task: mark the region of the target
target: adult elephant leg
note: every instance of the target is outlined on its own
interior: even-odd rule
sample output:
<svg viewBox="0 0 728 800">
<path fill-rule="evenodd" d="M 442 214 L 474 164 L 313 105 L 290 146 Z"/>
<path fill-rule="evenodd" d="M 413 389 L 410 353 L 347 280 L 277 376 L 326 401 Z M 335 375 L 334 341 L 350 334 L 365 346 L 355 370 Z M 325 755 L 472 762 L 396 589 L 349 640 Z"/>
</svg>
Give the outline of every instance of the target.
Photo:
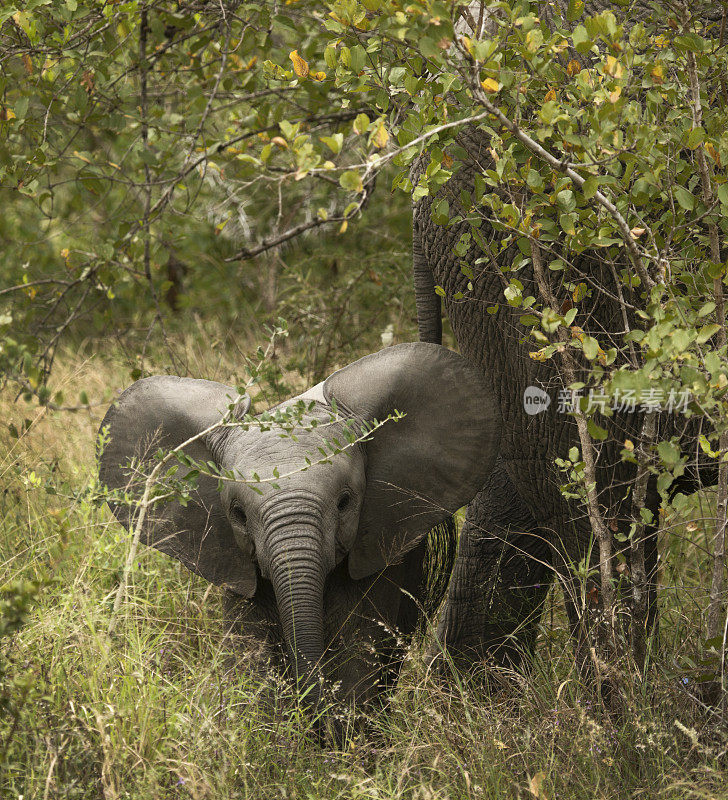
<svg viewBox="0 0 728 800">
<path fill-rule="evenodd" d="M 550 545 L 517 493 L 502 464 L 498 462 L 486 485 L 470 504 L 460 538 L 459 549 L 437 633 L 437 641 L 429 648 L 430 656 L 435 657 L 445 649 L 459 668 L 466 669 L 474 663 L 487 662 L 516 668 L 533 652 L 538 624 L 553 575 L 550 560 Z"/>
</svg>

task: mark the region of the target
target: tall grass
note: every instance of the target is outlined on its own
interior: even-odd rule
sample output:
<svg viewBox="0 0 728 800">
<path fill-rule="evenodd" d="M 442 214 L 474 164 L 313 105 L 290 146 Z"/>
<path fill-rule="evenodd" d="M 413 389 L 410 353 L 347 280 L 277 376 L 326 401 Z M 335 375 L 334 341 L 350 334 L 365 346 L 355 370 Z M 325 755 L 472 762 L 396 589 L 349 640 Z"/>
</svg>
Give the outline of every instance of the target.
<svg viewBox="0 0 728 800">
<path fill-rule="evenodd" d="M 423 666 L 421 646 L 413 648 L 387 713 L 373 717 L 337 751 L 317 744 L 287 687 L 273 675 L 264 687 L 237 663 L 221 635 L 220 592 L 154 550 L 140 552 L 120 622 L 112 638 L 107 635 L 110 611 L 129 542 L 107 509 L 93 505 L 94 443 L 98 425 L 115 388 L 130 384 L 129 366 L 119 353 L 86 359 L 80 353 L 66 354 L 57 374 L 67 397 L 83 389 L 101 405 L 72 415 L 22 406 L 9 394 L 0 398 L 2 420 L 26 431 L 17 439 L 0 427 L 2 490 L 0 497 L 0 582 L 45 576 L 32 612 L 22 630 L 1 640 L 7 668 L 1 691 L 7 705 L 0 715 L 0 797 L 32 799 L 265 798 L 537 798 L 728 798 L 724 769 L 728 742 L 721 720 L 692 690 L 702 652 L 698 627 L 705 604 L 700 589 L 703 561 L 698 547 L 687 539 L 702 535 L 691 522 L 676 523 L 664 540 L 662 649 L 651 665 L 648 681 L 627 678 L 622 714 L 610 716 L 573 672 L 566 629 L 555 589 L 541 631 L 538 653 L 529 675 L 486 681 L 478 673 L 436 680 Z M 211 363 L 209 347 L 199 337 L 182 348 L 190 373 L 223 380 L 233 377 L 240 364 L 224 351 Z M 262 692 L 273 692 L 279 712 L 272 716 L 261 701 Z"/>
</svg>

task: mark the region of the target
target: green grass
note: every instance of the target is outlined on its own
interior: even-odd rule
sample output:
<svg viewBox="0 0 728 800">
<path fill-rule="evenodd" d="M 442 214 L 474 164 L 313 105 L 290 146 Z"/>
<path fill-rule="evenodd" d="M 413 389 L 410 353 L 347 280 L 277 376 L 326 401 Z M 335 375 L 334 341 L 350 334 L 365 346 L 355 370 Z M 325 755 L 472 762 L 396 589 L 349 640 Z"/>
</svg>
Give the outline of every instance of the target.
<svg viewBox="0 0 728 800">
<path fill-rule="evenodd" d="M 113 597 L 130 542 L 108 512 L 89 501 L 94 479 L 93 443 L 105 405 L 72 415 L 50 413 L 15 403 L 10 393 L 0 399 L 3 419 L 20 427 L 25 416 L 32 422 L 19 441 L 0 429 L 2 492 L 0 499 L 0 583 L 44 575 L 53 580 L 42 588 L 23 629 L 1 640 L 7 669 L 1 689 L 7 706 L 0 714 L 0 798 L 56 798 L 130 798 L 350 798 L 427 800 L 431 798 L 728 798 L 724 769 L 728 742 L 722 720 L 693 697 L 681 681 L 688 656 L 697 664 L 701 639 L 694 631 L 705 605 L 699 582 L 705 578 L 704 561 L 697 548 L 684 545 L 685 525 L 662 545 L 670 562 L 664 573 L 662 649 L 646 683 L 622 675 L 623 714 L 610 717 L 578 680 L 571 666 L 567 635 L 554 591 L 533 671 L 492 694 L 476 674 L 442 684 L 427 674 L 418 648 L 412 651 L 388 714 L 374 718 L 340 750 L 323 749 L 308 736 L 309 724 L 282 682 L 272 677 L 266 687 L 246 675 L 244 662 L 233 669 L 230 648 L 221 639 L 220 592 L 155 551 L 141 551 L 116 633 L 107 636 Z M 109 400 L 112 388 L 129 384 L 129 368 L 120 360 L 65 356 L 58 373 L 69 397 L 83 387 L 92 398 Z M 274 693 L 280 711 L 271 717 L 260 697 L 265 691 Z M 234 370 L 222 357 L 213 376 L 226 381 Z M 193 357 L 190 372 L 204 374 Z"/>
</svg>

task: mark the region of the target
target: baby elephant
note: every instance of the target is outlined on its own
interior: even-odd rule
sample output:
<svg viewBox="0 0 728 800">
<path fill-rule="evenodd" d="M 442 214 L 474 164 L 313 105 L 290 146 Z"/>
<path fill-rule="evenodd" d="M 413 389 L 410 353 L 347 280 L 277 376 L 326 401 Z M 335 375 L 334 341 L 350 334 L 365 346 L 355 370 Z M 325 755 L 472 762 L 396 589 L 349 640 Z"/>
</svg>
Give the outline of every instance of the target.
<svg viewBox="0 0 728 800">
<path fill-rule="evenodd" d="M 417 596 L 422 577 L 425 534 L 471 500 L 483 484 L 495 459 L 500 432 L 494 404 L 481 374 L 455 353 L 432 343 L 412 343 L 390 347 L 345 367 L 302 395 L 277 407 L 282 412 L 299 409 L 292 436 L 282 435 L 279 426 L 261 424 L 213 426 L 232 410 L 233 422 L 243 419 L 251 400 L 239 397 L 233 388 L 215 382 L 169 376 L 146 377 L 128 388 L 106 414 L 107 441 L 100 458 L 100 482 L 139 498 L 155 452 L 175 448 L 204 431 L 185 451 L 196 463 L 215 465 L 225 480 L 202 473 L 185 505 L 173 499 L 150 506 L 141 540 L 180 560 L 186 567 L 224 589 L 228 623 L 238 632 L 251 635 L 266 658 L 273 658 L 280 643 L 289 669 L 304 691 L 305 702 L 316 704 L 321 697 L 322 680 L 356 702 L 371 699 L 396 679 L 399 666 L 396 630 L 409 635 L 416 626 L 417 610 L 408 593 Z M 376 428 L 365 440 L 350 444 L 353 435 L 361 436 L 362 424 L 385 420 L 396 411 L 405 414 Z M 134 524 L 134 504 L 109 503 L 123 525 Z M 344 450 L 329 457 L 333 441 Z"/>
</svg>

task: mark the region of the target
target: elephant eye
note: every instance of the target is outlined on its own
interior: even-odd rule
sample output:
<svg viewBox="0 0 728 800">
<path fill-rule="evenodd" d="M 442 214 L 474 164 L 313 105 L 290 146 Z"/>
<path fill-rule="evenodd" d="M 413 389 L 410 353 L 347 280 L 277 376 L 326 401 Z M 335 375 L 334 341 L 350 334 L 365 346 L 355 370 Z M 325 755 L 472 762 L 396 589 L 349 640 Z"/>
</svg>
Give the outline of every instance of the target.
<svg viewBox="0 0 728 800">
<path fill-rule="evenodd" d="M 236 501 L 231 507 L 231 516 L 233 521 L 240 525 L 241 527 L 245 527 L 247 520 L 246 514 L 241 504 Z"/>
<path fill-rule="evenodd" d="M 345 491 L 340 496 L 337 504 L 338 512 L 344 512 L 349 505 L 351 500 L 351 496 L 349 492 Z"/>
</svg>

